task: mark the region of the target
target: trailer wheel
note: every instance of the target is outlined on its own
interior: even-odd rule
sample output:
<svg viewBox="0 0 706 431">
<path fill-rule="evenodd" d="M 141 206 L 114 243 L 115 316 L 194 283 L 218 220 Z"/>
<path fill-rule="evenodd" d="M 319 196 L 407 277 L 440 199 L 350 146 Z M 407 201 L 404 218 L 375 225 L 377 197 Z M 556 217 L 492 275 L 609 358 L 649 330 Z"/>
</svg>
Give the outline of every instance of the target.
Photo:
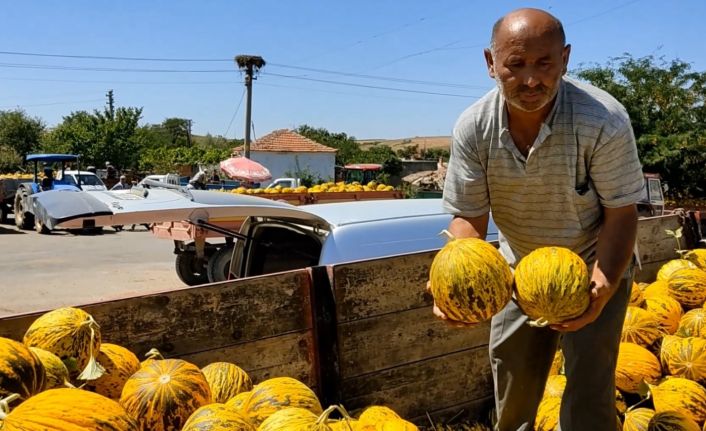
<svg viewBox="0 0 706 431">
<path fill-rule="evenodd" d="M 193 286 L 208 283 L 208 278 L 205 266 L 201 260 L 197 259 L 195 253 L 187 252 L 176 254 L 175 267 L 177 274 L 181 281 L 190 286 Z"/>
<path fill-rule="evenodd" d="M 234 247 L 233 243 L 222 247 L 211 256 L 208 261 L 207 270 L 208 281 L 212 283 L 215 282 L 227 281 L 229 277 L 230 264 Z"/>
<path fill-rule="evenodd" d="M 21 191 L 18 190 L 15 196 L 14 207 L 15 223 L 18 228 L 28 230 L 34 228 L 34 216 L 32 213 L 25 211 L 24 204 L 26 194 L 25 190 Z"/>
</svg>

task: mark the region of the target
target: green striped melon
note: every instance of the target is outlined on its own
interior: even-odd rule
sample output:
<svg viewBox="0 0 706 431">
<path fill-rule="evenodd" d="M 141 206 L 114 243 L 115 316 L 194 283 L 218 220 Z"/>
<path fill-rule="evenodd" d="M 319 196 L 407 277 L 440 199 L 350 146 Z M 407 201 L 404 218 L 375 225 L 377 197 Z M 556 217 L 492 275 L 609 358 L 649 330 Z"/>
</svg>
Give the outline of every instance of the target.
<svg viewBox="0 0 706 431">
<path fill-rule="evenodd" d="M 107 343 L 102 343 L 100 349 L 97 360 L 106 371 L 102 376 L 95 380 L 88 382 L 85 388 L 102 395 L 115 400 L 119 400 L 125 383 L 140 367 L 140 363 L 136 355 L 124 347 L 115 344 Z"/>
<path fill-rule="evenodd" d="M 706 418 L 706 389 L 696 382 L 684 378 L 676 377 L 671 377 L 654 386 L 650 385 L 650 390 L 656 412 L 676 411 L 684 415 L 698 423 L 702 423 Z"/>
<path fill-rule="evenodd" d="M 621 342 L 632 342 L 645 347 L 649 346 L 665 334 L 657 317 L 653 314 L 643 309 L 632 306 L 628 306 L 625 316 L 621 336 Z"/>
<path fill-rule="evenodd" d="M 132 417 L 136 419 L 143 430 L 160 431 L 179 430 L 195 410 L 204 405 L 211 403 L 211 395 L 208 383 L 198 367 L 183 360 L 175 359 L 166 359 L 162 360 L 152 360 L 143 366 L 126 381 L 121 394 L 120 403 Z"/>
<path fill-rule="evenodd" d="M 686 269 L 679 269 L 671 273 L 667 281 L 669 291 L 671 296 L 678 300 L 686 308 L 702 307 L 706 299 L 706 271 L 699 269 L 684 268 Z"/>
<path fill-rule="evenodd" d="M 78 308 L 64 307 L 46 313 L 35 320 L 29 327 L 24 336 L 24 344 L 31 347 L 38 347 L 57 355 L 66 365 L 71 377 L 86 380 L 92 380 L 100 377 L 105 370 L 94 360 L 100 349 L 101 336 L 99 327 L 91 315 Z"/>
<path fill-rule="evenodd" d="M 660 281 L 667 281 L 670 277 L 673 272 L 680 269 L 691 268 L 697 268 L 695 264 L 685 259 L 674 259 L 667 262 L 661 266 L 656 276 L 656 280 Z"/>
<path fill-rule="evenodd" d="M 706 308 L 695 308 L 685 313 L 680 320 L 677 332 L 676 334 L 680 336 L 687 337 L 693 336 L 697 337 L 706 338 Z"/>
<path fill-rule="evenodd" d="M 679 322 L 683 314 L 683 310 L 680 303 L 675 299 L 667 295 L 652 295 L 645 298 L 644 308 L 657 319 L 660 329 L 666 334 L 674 334 L 677 330 L 679 326 Z"/>
<path fill-rule="evenodd" d="M 20 401 L 28 398 L 44 390 L 46 383 L 45 369 L 39 357 L 29 348 L 23 344 L 8 338 L 0 337 L 0 398 L 4 398 L 12 394 L 18 394 Z"/>
<path fill-rule="evenodd" d="M 660 358 L 663 366 L 666 372 L 673 376 L 680 377 L 700 382 L 706 381 L 706 340 L 698 337 L 691 337 L 683 338 L 675 336 L 665 336 L 662 342 L 660 353 Z"/>
<path fill-rule="evenodd" d="M 656 413 L 650 420 L 646 431 L 701 431 L 699 425 L 686 415 L 676 411 L 665 411 Z"/>
<path fill-rule="evenodd" d="M 560 247 L 543 247 L 533 251 L 521 259 L 514 272 L 517 303 L 531 320 L 530 324 L 534 326 L 544 326 L 558 323 L 578 317 L 585 312 L 589 305 L 590 295 L 588 269 L 585 263 L 577 254 L 566 248 Z"/>
<path fill-rule="evenodd" d="M 246 392 L 252 390 L 252 381 L 246 372 L 235 364 L 224 362 L 216 362 L 208 365 L 201 370 L 209 384 L 211 390 L 213 401 L 217 403 L 225 403 L 232 398 L 242 392 Z"/>
<path fill-rule="evenodd" d="M 700 269 L 706 271 L 706 249 L 697 249 L 691 250 L 685 254 L 684 259 L 688 260 Z"/>
<path fill-rule="evenodd" d="M 650 383 L 656 383 L 660 378 L 662 373 L 659 361 L 655 355 L 645 348 L 634 343 L 621 342 L 620 344 L 616 368 L 616 376 L 615 380 L 617 388 L 628 393 L 638 393 L 641 385 L 643 381 Z"/>
<path fill-rule="evenodd" d="M 320 415 L 323 411 L 319 401 L 314 392 L 303 383 L 295 379 L 288 377 L 276 377 L 264 381 L 253 387 L 249 397 L 241 406 L 241 410 L 248 418 L 253 425 L 258 426 L 271 415 L 278 411 L 288 407 L 300 407 L 310 411 L 315 415 Z"/>
<path fill-rule="evenodd" d="M 436 255 L 431 265 L 429 277 L 430 287 L 436 306 L 451 320 L 472 324 L 486 321 L 505 307 L 512 297 L 512 273 L 510 267 L 496 248 L 484 240 L 473 238 L 451 239 L 447 243 Z"/>
<path fill-rule="evenodd" d="M 28 348 L 35 354 L 42 364 L 44 368 L 46 379 L 45 390 L 57 388 L 66 387 L 65 383 L 69 381 L 69 373 L 64 363 L 55 355 L 43 349 L 33 347 Z"/>
<path fill-rule="evenodd" d="M 629 410 L 625 413 L 625 417 L 623 425 L 623 431 L 646 431 L 650 420 L 655 414 L 654 409 L 644 408 L 637 408 L 632 410 Z"/>
<path fill-rule="evenodd" d="M 213 403 L 201 407 L 194 412 L 188 419 L 181 430 L 182 431 L 255 431 L 255 429 L 245 416 L 221 403 Z"/>
</svg>

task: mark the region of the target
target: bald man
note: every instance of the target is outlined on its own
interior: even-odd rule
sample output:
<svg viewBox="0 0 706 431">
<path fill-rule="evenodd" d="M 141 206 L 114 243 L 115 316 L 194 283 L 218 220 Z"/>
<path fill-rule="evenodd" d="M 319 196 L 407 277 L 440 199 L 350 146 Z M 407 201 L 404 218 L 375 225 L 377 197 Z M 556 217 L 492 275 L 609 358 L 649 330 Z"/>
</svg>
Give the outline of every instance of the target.
<svg viewBox="0 0 706 431">
<path fill-rule="evenodd" d="M 562 400 L 560 422 L 562 431 L 609 431 L 617 430 L 614 375 L 621 330 L 632 283 L 632 252 L 636 238 L 637 220 L 636 204 L 644 182 L 630 120 L 623 106 L 607 93 L 592 86 L 565 77 L 571 49 L 560 22 L 550 14 L 536 9 L 519 9 L 500 19 L 493 28 L 490 47 L 484 53 L 489 75 L 498 86 L 462 113 L 455 126 L 443 198 L 445 209 L 454 215 L 448 230 L 457 237 L 485 238 L 490 210 L 501 233 L 500 250 L 512 266 L 535 248 L 558 245 L 573 250 L 589 264 L 592 301 L 587 311 L 578 318 L 549 327 L 529 327 L 527 318 L 513 301 L 491 320 L 490 357 L 494 376 L 498 431 L 532 430 L 554 353 L 560 343 L 564 355 L 567 384 Z M 445 318 L 435 305 L 434 313 Z"/>
</svg>

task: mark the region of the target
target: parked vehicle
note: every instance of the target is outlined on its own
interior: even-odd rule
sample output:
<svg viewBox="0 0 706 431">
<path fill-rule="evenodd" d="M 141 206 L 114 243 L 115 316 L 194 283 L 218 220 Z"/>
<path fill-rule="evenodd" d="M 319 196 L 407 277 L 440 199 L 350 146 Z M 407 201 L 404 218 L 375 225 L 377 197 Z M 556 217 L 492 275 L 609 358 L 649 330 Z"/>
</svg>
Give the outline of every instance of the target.
<svg viewBox="0 0 706 431">
<path fill-rule="evenodd" d="M 67 184 L 76 186 L 81 185 L 81 189 L 85 191 L 98 191 L 107 190 L 106 186 L 98 176 L 92 172 L 86 171 L 66 170 L 68 171 L 60 172 L 57 175 L 56 180 Z"/>
<path fill-rule="evenodd" d="M 301 178 L 277 178 L 270 183 L 265 189 L 269 189 L 276 188 L 278 185 L 282 188 L 289 188 L 293 189 L 301 186 Z"/>
<path fill-rule="evenodd" d="M 33 227 L 40 233 L 46 233 L 50 231 L 43 219 L 41 210 L 37 211 L 35 204 L 35 197 L 48 191 L 60 190 L 69 191 L 81 191 L 82 184 L 79 176 L 73 181 L 65 178 L 67 163 L 78 163 L 79 156 L 69 154 L 31 154 L 26 157 L 26 162 L 33 162 L 33 178 L 31 182 L 24 182 L 18 185 L 14 200 L 14 214 L 16 226 L 22 229 L 29 229 Z M 39 168 L 41 162 L 46 168 L 52 165 L 60 165 L 60 169 L 52 169 L 56 174 L 56 178 L 44 177 L 40 179 Z"/>
</svg>

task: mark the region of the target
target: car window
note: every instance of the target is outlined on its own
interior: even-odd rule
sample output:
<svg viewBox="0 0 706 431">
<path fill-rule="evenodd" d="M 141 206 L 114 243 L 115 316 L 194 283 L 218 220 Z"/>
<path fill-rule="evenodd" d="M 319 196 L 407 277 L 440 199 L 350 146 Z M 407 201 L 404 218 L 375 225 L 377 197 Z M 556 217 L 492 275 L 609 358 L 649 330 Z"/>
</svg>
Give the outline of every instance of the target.
<svg viewBox="0 0 706 431">
<path fill-rule="evenodd" d="M 96 176 L 95 175 L 81 174 L 80 177 L 81 183 L 82 185 L 97 186 L 104 186 L 103 182 Z M 73 182 L 73 177 L 71 177 L 71 178 Z"/>
</svg>

